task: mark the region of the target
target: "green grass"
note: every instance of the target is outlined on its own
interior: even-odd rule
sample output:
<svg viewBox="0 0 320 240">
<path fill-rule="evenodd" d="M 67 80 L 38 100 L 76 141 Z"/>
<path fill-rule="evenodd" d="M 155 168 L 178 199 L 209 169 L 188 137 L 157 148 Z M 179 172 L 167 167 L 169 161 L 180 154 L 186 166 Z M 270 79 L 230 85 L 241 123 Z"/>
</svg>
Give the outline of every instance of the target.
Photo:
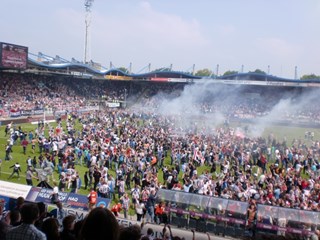
<svg viewBox="0 0 320 240">
<path fill-rule="evenodd" d="M 19 162 L 22 170 L 20 179 L 13 177 L 10 181 L 15 183 L 26 184 L 25 177 L 26 166 L 27 166 L 26 162 L 28 155 L 39 157 L 39 149 L 36 145 L 36 151 L 33 155 L 31 149 L 31 144 L 28 145 L 27 151 L 26 155 L 23 154 L 23 150 L 19 139 L 13 147 L 12 160 L 10 161 L 5 161 L 5 146 L 7 142 L 7 137 L 5 137 L 5 126 L 0 126 L 0 157 L 2 161 L 0 180 L 8 181 L 7 177 L 8 178 L 12 171 L 11 167 L 15 162 Z M 310 140 L 305 140 L 304 135 L 306 131 L 313 131 L 315 134 L 314 139 L 320 139 L 320 130 L 312 128 L 302 128 L 286 126 L 273 126 L 266 129 L 262 136 L 266 137 L 272 132 L 278 141 L 282 141 L 285 135 L 288 145 L 291 145 L 292 139 L 300 139 L 308 145 L 309 145 L 313 142 Z M 37 128 L 37 125 L 27 124 L 20 124 L 22 130 L 26 132 L 33 131 Z M 76 170 L 78 171 L 83 183 L 83 176 L 87 168 L 83 166 L 76 165 Z M 200 175 L 207 170 L 209 170 L 209 166 L 202 166 L 197 169 L 199 175 Z M 165 159 L 164 164 L 166 166 L 170 166 L 170 151 Z M 162 170 L 160 169 L 158 174 L 158 178 L 159 182 L 163 183 L 163 177 Z M 88 194 L 88 190 L 81 189 L 77 192 L 80 194 Z M 54 175 L 55 179 L 58 179 L 58 173 L 55 171 Z M 108 172 L 115 176 L 115 173 L 112 169 Z M 33 182 L 36 186 L 38 182 L 34 178 Z M 182 178 L 182 172 L 180 172 L 179 177 L 180 181 Z M 134 215 L 134 211 L 132 208 L 129 213 Z M 80 129 L 80 124 L 77 124 L 75 128 Z M 54 127 L 57 125 L 54 123 L 49 124 Z M 63 122 L 63 127 L 65 127 L 65 122 Z M 47 127 L 46 134 L 47 134 L 48 129 Z M 219 171 L 218 167 L 217 169 L 218 173 Z M 118 198 L 115 199 L 118 201 Z"/>
</svg>

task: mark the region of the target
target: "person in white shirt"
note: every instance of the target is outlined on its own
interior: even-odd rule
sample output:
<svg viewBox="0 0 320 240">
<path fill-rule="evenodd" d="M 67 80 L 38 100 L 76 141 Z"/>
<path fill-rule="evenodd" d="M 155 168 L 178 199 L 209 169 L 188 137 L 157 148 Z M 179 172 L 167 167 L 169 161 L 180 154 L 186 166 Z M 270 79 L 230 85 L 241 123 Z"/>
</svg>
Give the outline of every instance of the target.
<svg viewBox="0 0 320 240">
<path fill-rule="evenodd" d="M 137 201 L 135 205 L 135 209 L 137 217 L 137 221 L 140 222 L 143 217 L 145 210 L 145 205 L 142 201 L 138 200 Z"/>
</svg>

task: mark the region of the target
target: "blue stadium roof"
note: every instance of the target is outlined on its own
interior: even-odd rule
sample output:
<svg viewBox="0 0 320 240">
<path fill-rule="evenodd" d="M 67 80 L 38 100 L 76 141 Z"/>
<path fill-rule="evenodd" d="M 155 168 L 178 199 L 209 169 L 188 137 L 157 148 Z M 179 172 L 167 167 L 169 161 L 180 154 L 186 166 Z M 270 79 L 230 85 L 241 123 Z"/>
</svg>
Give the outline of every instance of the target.
<svg viewBox="0 0 320 240">
<path fill-rule="evenodd" d="M 80 62 L 62 62 L 58 63 L 53 61 L 45 61 L 43 62 L 35 60 L 31 58 L 28 58 L 28 67 L 34 67 L 42 69 L 53 70 L 57 70 L 76 71 L 88 73 L 94 75 L 103 76 L 107 75 L 118 76 L 123 76 L 135 78 L 180 78 L 195 79 L 199 79 L 202 77 L 195 76 L 188 73 L 181 72 L 177 71 L 154 71 L 146 73 L 140 74 L 133 74 L 135 73 L 130 74 L 125 72 L 120 69 L 99 70 L 93 67 L 88 64 L 84 64 Z"/>
<path fill-rule="evenodd" d="M 219 79 L 226 79 L 245 80 L 257 80 L 274 81 L 290 81 L 294 79 L 291 79 L 281 78 L 276 76 L 260 73 L 250 72 L 248 73 L 238 73 L 222 76 L 219 77 Z"/>
<path fill-rule="evenodd" d="M 74 59 L 71 61 L 66 60 L 58 56 L 54 57 L 51 57 L 41 53 L 37 55 L 29 52 L 28 63 L 28 68 L 34 68 L 52 71 L 63 74 L 73 72 L 80 73 L 85 76 L 100 77 L 114 79 L 122 79 L 120 77 L 131 79 L 140 79 L 157 80 L 161 81 L 161 78 L 166 79 L 176 79 L 178 83 L 180 79 L 187 79 L 196 80 L 203 79 L 230 80 L 244 80 L 261 81 L 297 83 L 315 83 L 319 84 L 320 80 L 308 80 L 292 79 L 282 78 L 275 76 L 262 73 L 251 72 L 247 73 L 238 73 L 217 77 L 205 77 L 195 76 L 189 73 L 176 71 L 168 71 L 167 69 L 140 74 L 130 73 L 124 72 L 123 70 L 115 68 L 107 69 L 98 64 L 91 62 L 88 65 Z"/>
</svg>

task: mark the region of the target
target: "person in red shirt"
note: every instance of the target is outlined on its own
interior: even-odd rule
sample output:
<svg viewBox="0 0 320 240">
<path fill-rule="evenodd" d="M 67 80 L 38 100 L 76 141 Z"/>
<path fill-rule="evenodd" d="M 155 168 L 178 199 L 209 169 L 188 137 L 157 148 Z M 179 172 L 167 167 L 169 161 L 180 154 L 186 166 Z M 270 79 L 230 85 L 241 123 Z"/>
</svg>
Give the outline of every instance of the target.
<svg viewBox="0 0 320 240">
<path fill-rule="evenodd" d="M 91 190 L 88 196 L 88 200 L 89 210 L 92 210 L 96 205 L 97 199 L 98 195 L 97 197 L 97 192 L 93 190 L 95 189 L 91 188 Z"/>
<path fill-rule="evenodd" d="M 113 214 L 117 217 L 118 216 L 120 211 L 122 210 L 122 206 L 121 203 L 118 203 L 114 205 L 111 210 Z"/>
<path fill-rule="evenodd" d="M 165 210 L 164 206 L 162 202 L 160 202 L 157 206 L 156 204 L 155 211 L 157 225 L 158 224 L 165 222 L 164 219 L 165 221 L 165 217 L 164 214 L 165 216 L 164 210 Z"/>
<path fill-rule="evenodd" d="M 24 138 L 21 143 L 21 144 L 23 148 L 23 152 L 25 156 L 26 154 L 26 149 L 28 145 L 28 142 L 26 138 Z"/>
<path fill-rule="evenodd" d="M 263 174 L 266 172 L 266 168 L 267 160 L 264 154 L 261 154 L 260 158 L 261 166 Z"/>
</svg>

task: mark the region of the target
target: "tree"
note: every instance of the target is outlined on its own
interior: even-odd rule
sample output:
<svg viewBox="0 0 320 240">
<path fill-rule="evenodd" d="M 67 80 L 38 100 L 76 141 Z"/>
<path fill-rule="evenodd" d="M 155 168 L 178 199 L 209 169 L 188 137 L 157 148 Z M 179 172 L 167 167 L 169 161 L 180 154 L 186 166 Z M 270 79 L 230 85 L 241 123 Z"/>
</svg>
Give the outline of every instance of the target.
<svg viewBox="0 0 320 240">
<path fill-rule="evenodd" d="M 304 80 L 316 80 L 314 79 L 320 80 L 320 76 L 318 76 L 314 74 L 310 74 L 308 75 L 304 75 L 299 79 Z"/>
<path fill-rule="evenodd" d="M 206 68 L 204 69 L 198 70 L 195 74 L 195 76 L 200 76 L 205 77 L 212 76 L 213 72 L 210 70 Z"/>
<path fill-rule="evenodd" d="M 265 74 L 267 73 L 259 69 L 256 69 L 256 70 L 252 72 L 251 70 L 249 73 L 255 73 L 267 75 Z"/>
<path fill-rule="evenodd" d="M 129 73 L 129 70 L 128 69 L 124 67 L 121 67 L 117 69 L 125 73 Z"/>
<path fill-rule="evenodd" d="M 222 75 L 224 76 L 236 74 L 239 72 L 237 71 L 233 71 L 229 70 L 227 71 Z"/>
</svg>

